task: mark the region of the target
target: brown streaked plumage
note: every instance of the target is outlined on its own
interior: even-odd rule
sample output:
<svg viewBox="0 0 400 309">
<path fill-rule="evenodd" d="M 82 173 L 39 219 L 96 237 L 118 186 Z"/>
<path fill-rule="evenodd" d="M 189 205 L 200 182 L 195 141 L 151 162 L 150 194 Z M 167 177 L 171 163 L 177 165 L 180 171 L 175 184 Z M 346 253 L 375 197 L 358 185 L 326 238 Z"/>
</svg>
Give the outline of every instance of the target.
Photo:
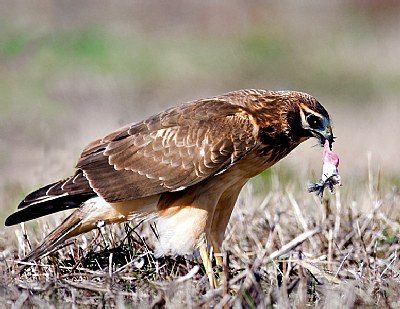
<svg viewBox="0 0 400 309">
<path fill-rule="evenodd" d="M 67 179 L 46 186 L 28 195 L 18 206 L 20 210 L 7 218 L 6 225 L 11 225 L 70 208 L 77 208 L 64 222 L 45 238 L 42 244 L 25 257 L 25 261 L 37 259 L 53 250 L 67 239 L 95 228 L 100 223 L 122 222 L 137 217 L 155 219 L 160 237 L 155 251 L 156 255 L 171 254 L 184 254 L 192 251 L 204 243 L 213 246 L 215 253 L 220 250 L 227 224 L 241 188 L 251 178 L 276 163 L 302 142 L 313 136 L 318 138 L 323 146 L 326 139 L 331 144 L 333 139 L 328 112 L 311 96 L 302 92 L 287 91 L 241 90 L 210 98 L 199 100 L 166 110 L 141 122 L 129 125 L 89 144 L 83 151 L 77 163 L 74 175 Z"/>
</svg>

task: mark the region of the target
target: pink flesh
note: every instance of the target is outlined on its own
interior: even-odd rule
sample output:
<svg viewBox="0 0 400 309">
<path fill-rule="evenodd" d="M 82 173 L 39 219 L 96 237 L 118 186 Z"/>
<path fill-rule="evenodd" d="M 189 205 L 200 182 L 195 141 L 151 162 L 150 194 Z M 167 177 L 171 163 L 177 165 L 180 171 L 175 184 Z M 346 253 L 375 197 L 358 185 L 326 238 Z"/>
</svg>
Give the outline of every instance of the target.
<svg viewBox="0 0 400 309">
<path fill-rule="evenodd" d="M 323 158 L 323 162 L 326 163 L 330 163 L 336 166 L 337 168 L 339 165 L 339 157 L 329 149 L 329 143 L 330 142 L 326 141 L 324 147 Z"/>
</svg>

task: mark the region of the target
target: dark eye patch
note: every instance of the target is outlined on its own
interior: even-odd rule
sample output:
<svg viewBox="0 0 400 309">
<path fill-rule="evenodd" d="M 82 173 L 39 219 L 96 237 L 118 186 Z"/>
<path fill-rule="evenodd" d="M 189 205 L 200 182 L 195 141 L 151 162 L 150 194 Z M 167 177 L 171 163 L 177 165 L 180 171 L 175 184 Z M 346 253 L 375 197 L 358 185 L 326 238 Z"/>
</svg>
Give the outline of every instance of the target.
<svg viewBox="0 0 400 309">
<path fill-rule="evenodd" d="M 306 116 L 306 120 L 312 129 L 313 128 L 321 128 L 322 126 L 322 119 L 319 117 L 312 114 L 310 114 Z"/>
</svg>

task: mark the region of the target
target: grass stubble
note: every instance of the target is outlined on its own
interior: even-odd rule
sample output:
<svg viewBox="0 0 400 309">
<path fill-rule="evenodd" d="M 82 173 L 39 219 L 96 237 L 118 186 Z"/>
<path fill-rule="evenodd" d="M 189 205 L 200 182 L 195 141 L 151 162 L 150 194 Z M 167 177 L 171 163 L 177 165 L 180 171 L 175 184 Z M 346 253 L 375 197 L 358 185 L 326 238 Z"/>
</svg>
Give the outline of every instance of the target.
<svg viewBox="0 0 400 309">
<path fill-rule="evenodd" d="M 271 173 L 271 190 L 260 199 L 252 191 L 252 184 L 248 185 L 242 193 L 228 227 L 224 244 L 223 267 L 215 270 L 222 284 L 214 290 L 209 287 L 207 277 L 197 256 L 155 258 L 152 251 L 152 241 L 156 228 L 149 223 L 132 222 L 119 225 L 107 226 L 78 237 L 72 246 L 67 246 L 32 264 L 20 275 L 15 271 L 18 267 L 18 258 L 25 255 L 50 229 L 47 223 L 42 224 L 40 229 L 34 232 L 22 226 L 14 229 L 7 237 L 18 238 L 18 245 L 1 246 L 0 261 L 0 303 L 7 308 L 82 308 L 101 307 L 105 308 L 146 307 L 158 308 L 167 307 L 241 307 L 245 308 L 288 307 L 352 308 L 363 307 L 395 308 L 400 306 L 399 276 L 400 272 L 399 251 L 400 212 L 395 208 L 399 205 L 400 197 L 397 186 L 382 185 L 381 176 L 375 177 L 369 168 L 368 179 L 354 188 L 347 188 L 346 198 L 339 188 L 335 197 L 327 194 L 323 201 L 292 184 L 282 186 L 277 173 Z"/>
</svg>

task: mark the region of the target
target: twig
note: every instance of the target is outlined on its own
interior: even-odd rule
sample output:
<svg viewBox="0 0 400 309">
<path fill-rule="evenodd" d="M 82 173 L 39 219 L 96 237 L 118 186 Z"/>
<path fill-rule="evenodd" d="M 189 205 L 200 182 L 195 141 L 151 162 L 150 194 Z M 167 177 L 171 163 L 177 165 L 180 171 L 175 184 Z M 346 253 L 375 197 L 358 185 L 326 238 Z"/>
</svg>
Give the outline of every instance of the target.
<svg viewBox="0 0 400 309">
<path fill-rule="evenodd" d="M 296 214 L 296 218 L 297 218 L 302 227 L 305 232 L 309 230 L 307 223 L 302 213 L 298 204 L 291 193 L 289 193 L 288 196 L 290 202 Z"/>
<path fill-rule="evenodd" d="M 353 250 L 353 248 L 350 249 L 350 250 L 345 256 L 341 262 L 341 263 L 338 268 L 336 272 L 334 277 L 337 278 L 338 275 L 340 271 L 344 264 L 344 263 L 347 259 L 350 254 Z"/>
<path fill-rule="evenodd" d="M 395 250 L 394 257 L 387 266 L 382 272 L 380 275 L 381 279 L 382 277 L 386 271 L 387 271 L 397 258 L 397 250 Z"/>
<path fill-rule="evenodd" d="M 338 188 L 336 191 L 336 215 L 334 229 L 334 237 L 335 239 L 338 237 L 340 229 L 341 221 L 341 200 L 340 191 Z"/>
<path fill-rule="evenodd" d="M 122 266 L 116 270 L 115 269 L 114 274 L 120 272 L 127 267 L 131 265 L 136 263 L 144 257 L 150 254 L 151 253 L 147 251 L 147 252 L 144 253 L 138 256 L 134 259 L 130 261 L 130 262 Z"/>
<path fill-rule="evenodd" d="M 310 231 L 303 233 L 292 240 L 287 244 L 281 247 L 281 249 L 276 251 L 269 255 L 269 256 L 266 261 L 263 262 L 268 263 L 272 260 L 288 252 L 296 247 L 302 243 L 309 238 L 315 235 L 316 234 L 321 232 L 321 228 L 320 227 L 316 227 L 316 228 Z"/>
<path fill-rule="evenodd" d="M 190 279 L 196 274 L 198 273 L 199 269 L 200 269 L 198 265 L 195 265 L 187 274 L 181 277 L 180 277 L 173 282 L 177 283 L 181 283 L 186 281 Z"/>
<path fill-rule="evenodd" d="M 321 227 L 318 226 L 312 230 L 303 233 L 298 236 L 285 245 L 282 246 L 280 250 L 275 251 L 271 253 L 264 261 L 265 253 L 260 256 L 255 262 L 253 265 L 252 270 L 254 270 L 258 268 L 261 264 L 266 264 L 270 262 L 280 256 L 288 252 L 304 242 L 304 241 L 313 236 L 316 234 L 321 232 Z"/>
<path fill-rule="evenodd" d="M 331 272 L 331 265 L 333 258 L 333 232 L 331 228 L 329 229 L 328 240 L 328 268 Z"/>
</svg>

